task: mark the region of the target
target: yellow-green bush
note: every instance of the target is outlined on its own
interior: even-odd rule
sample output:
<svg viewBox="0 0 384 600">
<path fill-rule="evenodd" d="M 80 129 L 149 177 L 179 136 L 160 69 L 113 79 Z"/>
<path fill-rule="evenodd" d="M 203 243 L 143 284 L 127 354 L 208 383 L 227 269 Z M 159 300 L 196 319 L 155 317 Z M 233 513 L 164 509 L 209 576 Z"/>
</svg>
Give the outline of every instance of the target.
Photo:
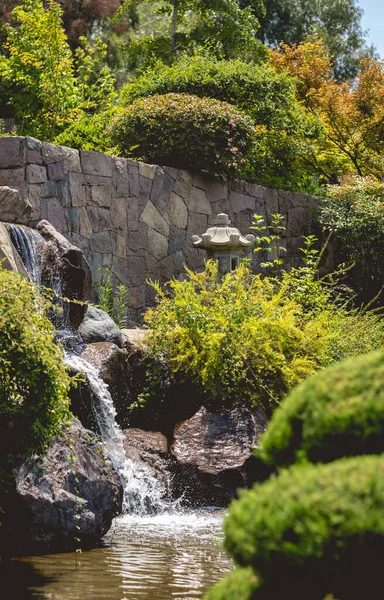
<svg viewBox="0 0 384 600">
<path fill-rule="evenodd" d="M 208 401 L 217 406 L 229 405 L 238 401 L 262 405 L 269 412 L 276 407 L 287 392 L 306 377 L 322 367 L 345 356 L 358 354 L 363 346 L 370 350 L 382 347 L 384 339 L 384 323 L 375 315 L 352 312 L 333 303 L 327 287 L 309 277 L 305 282 L 299 272 L 288 278 L 281 280 L 252 275 L 246 266 L 242 265 L 219 281 L 215 262 L 208 262 L 203 273 L 188 272 L 188 278 L 182 282 L 173 279 L 169 284 L 170 295 L 156 286 L 158 301 L 156 308 L 148 311 L 146 317 L 149 329 L 146 341 L 149 354 L 167 363 L 171 374 L 191 380 L 203 387 Z M 295 300 L 293 290 L 302 288 L 305 283 L 308 290 L 302 303 L 298 293 Z M 311 304 L 307 305 L 308 296 L 313 298 Z"/>
<path fill-rule="evenodd" d="M 362 454 L 376 454 L 384 452 L 384 352 L 380 351 L 350 359 L 334 365 L 304 381 L 300 386 L 296 387 L 274 414 L 267 430 L 261 441 L 260 455 L 269 466 L 280 467 L 301 460 L 328 462 L 343 456 L 352 456 Z"/>
</svg>

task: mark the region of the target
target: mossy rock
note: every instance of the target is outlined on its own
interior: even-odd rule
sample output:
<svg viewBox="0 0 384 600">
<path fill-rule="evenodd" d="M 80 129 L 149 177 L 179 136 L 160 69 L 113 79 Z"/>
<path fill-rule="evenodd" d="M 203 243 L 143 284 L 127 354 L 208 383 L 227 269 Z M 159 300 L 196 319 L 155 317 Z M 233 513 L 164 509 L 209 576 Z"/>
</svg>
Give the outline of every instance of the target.
<svg viewBox="0 0 384 600">
<path fill-rule="evenodd" d="M 239 500 L 233 503 L 225 525 L 225 546 L 239 566 L 252 568 L 260 582 L 260 588 L 255 589 L 250 598 L 304 598 L 312 600 L 320 600 L 331 591 L 340 600 L 365 597 L 380 598 L 375 591 L 381 589 L 382 558 L 384 550 L 384 455 L 346 458 L 324 465 L 299 465 L 283 470 L 280 474 L 242 494 Z M 228 594 L 208 596 L 209 600 L 221 598 L 233 598 Z"/>
<path fill-rule="evenodd" d="M 294 389 L 279 408 L 275 411 L 268 428 L 261 440 L 261 446 L 258 453 L 267 464 L 273 467 L 286 466 L 300 461 L 327 462 L 346 456 L 355 456 L 363 454 L 379 454 L 384 451 L 384 351 L 376 352 L 345 360 L 315 374 Z"/>
</svg>

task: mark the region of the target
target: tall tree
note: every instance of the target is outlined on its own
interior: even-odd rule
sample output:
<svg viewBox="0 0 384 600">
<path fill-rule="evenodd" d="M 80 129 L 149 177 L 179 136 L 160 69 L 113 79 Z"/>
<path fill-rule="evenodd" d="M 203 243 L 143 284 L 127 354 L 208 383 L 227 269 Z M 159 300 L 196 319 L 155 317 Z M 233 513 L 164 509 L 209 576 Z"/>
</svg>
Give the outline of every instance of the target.
<svg viewBox="0 0 384 600">
<path fill-rule="evenodd" d="M 333 65 L 334 74 L 337 80 L 344 80 L 356 76 L 359 68 L 359 61 L 365 55 L 374 53 L 373 48 L 368 48 L 366 41 L 366 32 L 362 30 L 361 21 L 363 11 L 359 6 L 357 0 L 264 0 L 266 11 L 265 17 L 261 21 L 261 26 L 257 34 L 258 38 L 264 43 L 275 48 L 282 42 L 289 44 L 299 44 L 309 35 L 317 35 L 322 38 L 333 59 Z M 249 2 L 242 0 L 246 4 L 251 4 L 253 0 Z"/>
</svg>

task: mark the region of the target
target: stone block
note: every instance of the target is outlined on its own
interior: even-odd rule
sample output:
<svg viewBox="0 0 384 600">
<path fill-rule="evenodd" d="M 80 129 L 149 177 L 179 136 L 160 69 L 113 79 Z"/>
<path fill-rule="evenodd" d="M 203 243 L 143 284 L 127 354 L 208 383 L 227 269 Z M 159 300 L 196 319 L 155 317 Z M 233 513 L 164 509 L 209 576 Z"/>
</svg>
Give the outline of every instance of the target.
<svg viewBox="0 0 384 600">
<path fill-rule="evenodd" d="M 146 253 L 145 259 L 146 265 L 147 279 L 154 281 L 160 281 L 162 278 L 160 262 L 157 258 L 152 255 L 153 254 Z"/>
<path fill-rule="evenodd" d="M 239 193 L 248 194 L 249 190 L 249 188 L 247 182 L 243 180 L 232 180 L 228 182 L 229 187 L 231 191 L 234 191 Z"/>
<path fill-rule="evenodd" d="M 129 307 L 135 309 L 141 309 L 145 307 L 147 298 L 146 291 L 146 284 L 142 284 L 142 285 L 137 287 L 133 287 L 129 289 L 128 298 L 127 302 Z"/>
<path fill-rule="evenodd" d="M 173 278 L 175 274 L 174 270 L 174 266 L 173 257 L 169 255 L 169 256 L 165 257 L 160 263 L 160 276 L 161 274 L 160 281 L 163 283 L 167 282 Z"/>
<path fill-rule="evenodd" d="M 282 214 L 287 214 L 289 209 L 293 208 L 296 204 L 295 203 L 295 194 L 292 192 L 278 190 L 277 195 L 278 193 L 278 202 L 279 208 L 278 212 Z"/>
<path fill-rule="evenodd" d="M 268 189 L 264 188 L 266 192 L 265 195 L 263 203 L 268 214 L 275 214 L 280 212 L 279 205 L 278 194 L 278 190 Z"/>
<path fill-rule="evenodd" d="M 60 162 L 48 164 L 47 168 L 48 172 L 48 177 L 50 180 L 59 181 L 65 176 L 64 161 L 60 161 Z"/>
<path fill-rule="evenodd" d="M 201 174 L 198 173 L 193 175 L 193 186 L 197 187 L 205 191 L 206 191 L 207 184 L 209 180 L 209 178 Z"/>
<path fill-rule="evenodd" d="M 24 146 L 23 144 L 24 138 L 18 137 L 4 137 L 0 139 L 0 164 L 2 169 L 14 168 L 24 165 Z M 5 182 L 5 184 L 1 183 L 1 185 L 7 185 Z"/>
<path fill-rule="evenodd" d="M 91 251 L 87 257 L 88 262 L 91 270 L 93 287 L 97 287 L 99 285 L 100 281 L 102 266 L 102 254 L 95 252 Z"/>
<path fill-rule="evenodd" d="M 186 247 L 184 251 L 185 263 L 188 268 L 197 271 L 201 271 L 204 267 L 204 262 L 207 257 L 206 251 L 201 249 L 197 248 Z"/>
<path fill-rule="evenodd" d="M 111 232 L 107 231 L 101 231 L 92 234 L 90 238 L 90 243 L 91 251 L 94 251 L 102 253 L 112 253 L 112 247 Z"/>
<path fill-rule="evenodd" d="M 192 188 L 193 182 L 193 175 L 187 171 L 179 170 L 178 174 L 177 179 L 174 185 L 173 191 L 177 194 L 182 197 L 185 202 L 188 203 L 190 196 Z"/>
<path fill-rule="evenodd" d="M 43 165 L 42 150 L 42 142 L 32 137 L 25 137 L 25 158 L 26 162 L 39 165 Z"/>
<path fill-rule="evenodd" d="M 178 175 L 178 169 L 172 167 L 164 166 L 163 168 L 166 173 L 168 173 L 176 182 Z"/>
<path fill-rule="evenodd" d="M 147 249 L 148 245 L 148 226 L 143 223 L 139 223 L 139 229 L 136 231 L 129 232 L 127 238 L 127 245 L 129 254 L 137 254 L 141 250 Z"/>
<path fill-rule="evenodd" d="M 77 207 L 81 207 L 86 205 L 87 196 L 86 193 L 86 187 L 85 178 L 83 174 L 75 172 L 71 172 L 68 176 L 69 184 L 69 189 L 71 200 L 72 206 Z"/>
<path fill-rule="evenodd" d="M 73 245 L 77 246 L 84 254 L 86 257 L 89 255 L 90 249 L 90 243 L 89 239 L 75 232 L 72 235 L 72 241 Z"/>
<path fill-rule="evenodd" d="M 149 199 L 151 193 L 152 185 L 152 180 L 142 176 L 139 171 L 139 197 L 146 198 L 144 199 Z"/>
<path fill-rule="evenodd" d="M 68 232 L 68 227 L 67 222 L 65 216 L 64 210 L 60 202 L 59 198 L 55 197 L 53 198 L 47 198 L 47 219 L 52 226 L 60 233 Z"/>
<path fill-rule="evenodd" d="M 305 235 L 309 235 L 311 232 L 311 225 L 312 221 L 311 216 L 309 212 L 306 208 L 299 207 L 289 208 L 286 228 L 286 233 L 287 237 L 301 236 Z"/>
<path fill-rule="evenodd" d="M 16 168 L 0 169 L 0 186 L 21 187 L 25 181 L 25 171 L 24 167 L 20 168 Z M 1 163 L 1 155 L 0 157 L 0 165 Z"/>
<path fill-rule="evenodd" d="M 187 225 L 188 217 L 188 211 L 186 206 L 182 198 L 176 194 L 172 192 L 168 207 L 168 211 L 169 221 L 170 225 L 177 227 L 181 229 L 185 229 Z"/>
<path fill-rule="evenodd" d="M 183 250 L 186 244 L 186 231 L 182 229 L 175 227 L 171 227 L 169 233 L 168 250 L 168 254 L 171 254 L 180 250 Z"/>
<path fill-rule="evenodd" d="M 211 205 L 215 202 L 223 202 L 227 201 L 228 197 L 228 187 L 227 183 L 225 183 L 211 179 L 207 179 L 205 189 L 208 199 Z"/>
<path fill-rule="evenodd" d="M 78 210 L 79 222 L 79 229 L 81 236 L 89 240 L 92 234 L 92 226 L 91 222 L 89 218 L 87 209 L 84 207 L 80 207 L 76 210 Z"/>
<path fill-rule="evenodd" d="M 32 209 L 30 217 L 30 221 L 39 220 L 45 218 L 40 215 L 40 209 L 42 194 L 42 185 L 38 184 L 34 185 L 25 186 L 25 189 L 23 189 L 23 194 L 28 200 L 32 206 Z"/>
<path fill-rule="evenodd" d="M 88 206 L 87 211 L 92 228 L 93 232 L 97 232 L 105 230 L 111 230 L 112 227 L 110 215 L 110 211 L 108 209 L 95 206 Z"/>
<path fill-rule="evenodd" d="M 48 181 L 43 184 L 42 185 L 41 197 L 47 198 L 59 196 L 59 194 L 57 184 L 55 181 L 49 181 L 48 179 Z"/>
<path fill-rule="evenodd" d="M 79 233 L 80 229 L 79 216 L 78 211 L 79 209 L 71 207 L 69 207 L 64 210 L 64 213 L 67 220 L 69 232 L 72 233 Z"/>
<path fill-rule="evenodd" d="M 127 222 L 127 205 L 126 198 L 122 198 L 112 198 L 110 210 L 111 220 L 112 226 L 112 230 L 119 233 L 126 233 L 128 225 Z"/>
<path fill-rule="evenodd" d="M 117 198 L 125 197 L 129 197 L 129 181 L 127 167 L 127 161 L 123 158 L 118 158 L 116 157 L 112 159 L 112 197 Z"/>
<path fill-rule="evenodd" d="M 83 173 L 89 175 L 93 175 L 107 177 L 112 177 L 112 158 L 111 156 L 95 152 L 86 151 L 80 150 L 80 159 Z"/>
<path fill-rule="evenodd" d="M 113 266 L 113 254 L 111 253 L 103 253 L 102 256 L 102 264 L 103 268 L 106 268 L 111 269 Z"/>
<path fill-rule="evenodd" d="M 199 214 L 201 213 L 190 212 L 188 216 L 187 237 L 186 241 L 188 245 L 192 245 L 191 238 L 192 235 L 197 235 L 201 236 L 202 234 L 206 232 L 208 223 L 207 215 Z"/>
<path fill-rule="evenodd" d="M 34 164 L 31 164 L 26 166 L 26 178 L 27 182 L 32 184 L 45 183 L 47 180 L 47 171 L 46 167 Z"/>
<path fill-rule="evenodd" d="M 128 231 L 134 231 L 138 230 L 139 226 L 139 215 L 138 198 L 134 197 L 130 197 L 126 199 L 127 221 Z"/>
<path fill-rule="evenodd" d="M 78 173 L 82 173 L 79 151 L 75 149 L 66 147 L 62 147 L 62 151 L 65 171 L 69 172 Z"/>
<path fill-rule="evenodd" d="M 71 206 L 72 202 L 71 193 L 70 189 L 69 174 L 65 174 L 63 178 L 56 182 L 57 188 L 57 194 L 61 201 L 62 205 L 66 208 Z"/>
<path fill-rule="evenodd" d="M 255 198 L 240 192 L 231 190 L 229 193 L 229 202 L 233 213 L 236 214 L 240 212 L 255 212 Z"/>
<path fill-rule="evenodd" d="M 148 230 L 148 245 L 147 249 L 156 259 L 160 260 L 166 257 L 168 252 L 168 238 L 164 235 L 149 227 Z"/>
<path fill-rule="evenodd" d="M 145 266 L 145 258 L 140 256 L 128 256 L 126 260 L 126 282 L 129 287 L 137 287 L 145 284 L 146 277 Z"/>
<path fill-rule="evenodd" d="M 193 186 L 191 192 L 190 199 L 187 205 L 189 210 L 192 211 L 203 214 L 210 215 L 212 214 L 212 210 L 205 191 L 199 187 Z"/>
<path fill-rule="evenodd" d="M 132 197 L 139 197 L 139 175 L 138 164 L 132 161 L 128 161 L 127 166 L 128 171 L 129 187 L 129 195 Z"/>
<path fill-rule="evenodd" d="M 154 178 L 156 170 L 156 165 L 152 165 L 140 162 L 138 164 L 139 171 L 139 175 L 140 175 L 152 181 Z"/>
<path fill-rule="evenodd" d="M 150 227 L 161 233 L 166 236 L 170 235 L 169 234 L 169 226 L 154 204 L 150 200 L 146 206 L 144 210 L 140 216 L 139 220 L 145 223 Z"/>
<path fill-rule="evenodd" d="M 157 167 L 155 176 L 152 185 L 152 189 L 150 195 L 150 199 L 156 207 L 157 207 L 161 214 L 166 212 L 170 198 L 175 182 L 173 178 L 160 167 Z"/>
<path fill-rule="evenodd" d="M 127 253 L 127 240 L 126 236 L 121 235 L 117 234 L 114 234 L 112 239 L 113 243 L 113 253 L 117 258 L 121 260 L 125 260 Z"/>
<path fill-rule="evenodd" d="M 46 142 L 42 142 L 42 153 L 43 161 L 47 164 L 63 161 L 63 151 L 62 147 Z"/>
<path fill-rule="evenodd" d="M 47 198 L 41 198 L 40 200 L 39 215 L 39 219 L 42 220 L 48 220 L 47 205 Z"/>
<path fill-rule="evenodd" d="M 249 229 L 252 223 L 252 213 L 238 213 L 235 217 L 233 221 L 233 225 L 238 228 L 242 235 L 247 235 L 254 232 Z M 263 214 L 258 211 L 255 212 L 258 214 Z M 265 217 L 265 212 L 264 215 Z"/>
<path fill-rule="evenodd" d="M 179 277 L 180 274 L 185 272 L 185 260 L 183 251 L 180 250 L 172 254 L 172 258 L 174 266 L 174 272 L 176 277 Z"/>
<path fill-rule="evenodd" d="M 86 194 L 87 204 L 91 204 L 107 208 L 110 207 L 112 198 L 112 183 L 111 178 L 98 176 L 85 175 L 85 188 Z"/>
</svg>

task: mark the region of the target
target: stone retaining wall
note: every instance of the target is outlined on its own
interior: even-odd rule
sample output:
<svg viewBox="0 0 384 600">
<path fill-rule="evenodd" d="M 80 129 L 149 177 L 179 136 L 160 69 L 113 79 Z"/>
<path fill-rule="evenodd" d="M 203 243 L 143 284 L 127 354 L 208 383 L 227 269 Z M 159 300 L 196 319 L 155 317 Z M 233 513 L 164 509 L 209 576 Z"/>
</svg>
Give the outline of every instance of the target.
<svg viewBox="0 0 384 600">
<path fill-rule="evenodd" d="M 225 211 L 244 235 L 248 234 L 253 214 L 258 213 L 270 220 L 270 215 L 278 212 L 286 217 L 286 237 L 283 242 L 287 250 L 285 262 L 288 268 L 298 263 L 303 236 L 311 232 L 314 213 L 318 200 L 312 196 L 269 189 L 245 182 L 220 181 L 168 167 L 161 167 L 87 151 L 79 151 L 42 142 L 29 137 L 0 137 L 0 185 L 14 187 L 27 196 L 33 207 L 30 226 L 35 226 L 40 219 L 47 219 L 74 244 L 83 250 L 91 266 L 95 293 L 102 268 L 109 267 L 116 279 L 128 287 L 129 316 L 134 321 L 139 321 L 142 310 L 153 303 L 153 290 L 146 282 L 147 278 L 159 280 L 163 283 L 174 276 L 182 278 L 186 266 L 194 270 L 202 268 L 207 253 L 192 246 L 191 235 L 201 235 L 213 222 L 213 215 Z M 260 256 L 249 253 L 255 270 Z"/>
</svg>

